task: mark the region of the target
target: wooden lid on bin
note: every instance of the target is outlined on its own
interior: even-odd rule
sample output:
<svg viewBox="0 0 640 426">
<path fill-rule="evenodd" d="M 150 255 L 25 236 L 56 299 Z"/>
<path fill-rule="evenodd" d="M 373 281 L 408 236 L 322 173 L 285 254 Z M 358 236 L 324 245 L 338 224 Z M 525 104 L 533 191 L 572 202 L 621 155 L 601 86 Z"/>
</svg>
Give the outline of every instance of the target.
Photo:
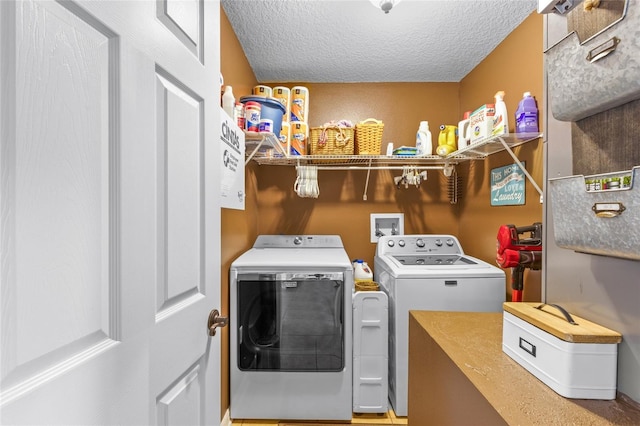
<svg viewBox="0 0 640 426">
<path fill-rule="evenodd" d="M 613 343 L 620 343 L 622 339 L 621 333 L 611 330 L 565 311 L 561 306 L 541 303 L 542 302 L 504 302 L 503 307 L 505 311 L 535 326 L 564 341 L 575 343 L 600 343 L 604 344 Z"/>
</svg>

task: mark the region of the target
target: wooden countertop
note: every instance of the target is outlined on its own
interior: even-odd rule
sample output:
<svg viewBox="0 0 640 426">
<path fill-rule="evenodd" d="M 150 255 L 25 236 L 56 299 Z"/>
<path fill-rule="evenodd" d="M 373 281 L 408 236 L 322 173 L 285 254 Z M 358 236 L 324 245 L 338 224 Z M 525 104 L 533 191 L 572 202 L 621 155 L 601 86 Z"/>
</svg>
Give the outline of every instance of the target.
<svg viewBox="0 0 640 426">
<path fill-rule="evenodd" d="M 599 425 L 606 424 L 629 425 L 640 425 L 640 411 L 634 402 L 622 396 L 612 401 L 573 399 L 564 398 L 556 393 L 505 354 L 502 350 L 502 313 L 486 313 L 410 311 L 410 323 L 416 321 L 420 331 L 424 330 L 497 413 L 509 424 L 516 425 Z M 409 424 L 416 424 L 412 418 L 412 408 L 410 399 L 409 412 Z M 456 409 L 464 408 L 464 401 L 460 401 Z M 420 354 L 412 353 L 410 356 L 419 358 Z M 410 363 L 409 376 L 413 374 Z"/>
</svg>

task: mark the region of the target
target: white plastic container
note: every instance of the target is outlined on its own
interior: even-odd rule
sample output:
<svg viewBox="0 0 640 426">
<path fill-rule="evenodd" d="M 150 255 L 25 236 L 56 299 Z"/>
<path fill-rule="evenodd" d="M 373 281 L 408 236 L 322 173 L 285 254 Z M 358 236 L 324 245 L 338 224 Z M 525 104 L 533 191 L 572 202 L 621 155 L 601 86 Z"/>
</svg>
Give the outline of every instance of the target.
<svg viewBox="0 0 640 426">
<path fill-rule="evenodd" d="M 261 119 L 259 123 L 259 132 L 273 132 L 273 120 L 264 118 L 261 118 Z"/>
<path fill-rule="evenodd" d="M 393 142 L 389 142 L 387 146 L 386 153 L 387 156 L 391 156 L 393 155 L 394 147 Z"/>
<path fill-rule="evenodd" d="M 388 297 L 383 291 L 357 291 L 353 297 L 353 413 L 387 413 L 388 409 Z"/>
<path fill-rule="evenodd" d="M 222 105 L 223 109 L 230 117 L 234 118 L 234 112 L 236 101 L 235 103 L 235 98 L 233 93 L 232 86 L 226 85 L 222 98 Z"/>
<path fill-rule="evenodd" d="M 496 136 L 499 135 L 505 135 L 509 133 L 509 123 L 507 110 L 506 105 L 504 101 L 504 97 L 505 93 L 502 91 L 500 91 L 495 94 L 495 112 L 493 128 L 492 135 Z"/>
<path fill-rule="evenodd" d="M 431 155 L 433 152 L 432 136 L 429 127 L 428 121 L 420 121 L 419 128 L 416 134 L 416 148 L 417 150 L 416 155 Z"/>
<path fill-rule="evenodd" d="M 354 279 L 357 281 L 373 281 L 373 272 L 369 267 L 367 263 L 360 259 L 356 259 L 353 264 L 354 268 Z"/>
<path fill-rule="evenodd" d="M 535 308 L 541 303 L 506 302 L 504 306 L 502 350 L 510 357 L 560 395 L 569 398 L 611 400 L 616 398 L 617 354 L 617 345 L 621 340 L 622 335 L 576 316 L 571 316 L 576 324 L 572 325 L 560 313 L 556 315 L 547 304 L 542 310 Z"/>
</svg>

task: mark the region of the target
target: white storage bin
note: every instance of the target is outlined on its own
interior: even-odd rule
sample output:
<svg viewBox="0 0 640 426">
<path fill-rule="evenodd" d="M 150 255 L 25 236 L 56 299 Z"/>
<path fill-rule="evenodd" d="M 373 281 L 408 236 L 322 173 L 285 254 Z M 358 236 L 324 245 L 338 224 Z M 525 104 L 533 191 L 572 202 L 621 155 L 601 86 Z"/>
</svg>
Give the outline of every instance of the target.
<svg viewBox="0 0 640 426">
<path fill-rule="evenodd" d="M 620 334 L 576 316 L 572 316 L 565 311 L 567 319 L 560 308 L 539 303 L 505 302 L 504 307 L 502 350 L 509 356 L 560 395 L 569 398 L 610 400 L 616 398 L 617 352 L 617 345 L 622 339 Z M 571 324 L 568 317 L 576 323 Z"/>
<path fill-rule="evenodd" d="M 381 291 L 359 291 L 354 293 L 353 300 L 353 413 L 386 413 L 388 409 L 388 300 L 386 294 Z"/>
</svg>

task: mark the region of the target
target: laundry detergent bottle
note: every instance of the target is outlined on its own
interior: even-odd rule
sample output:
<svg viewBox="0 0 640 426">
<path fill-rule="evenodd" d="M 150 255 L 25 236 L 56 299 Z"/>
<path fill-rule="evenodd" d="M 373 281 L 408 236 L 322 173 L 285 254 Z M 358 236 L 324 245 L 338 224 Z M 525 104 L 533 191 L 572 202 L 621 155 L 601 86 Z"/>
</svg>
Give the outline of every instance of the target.
<svg viewBox="0 0 640 426">
<path fill-rule="evenodd" d="M 515 115 L 516 123 L 516 133 L 538 133 L 539 129 L 538 122 L 538 110 L 535 98 L 531 94 L 530 92 L 524 92 L 522 100 L 520 101 Z"/>
<path fill-rule="evenodd" d="M 494 95 L 495 101 L 495 110 L 494 123 L 493 128 L 492 135 L 505 135 L 509 133 L 509 126 L 507 110 L 506 105 L 504 101 L 505 91 L 499 91 Z"/>
<path fill-rule="evenodd" d="M 367 263 L 360 259 L 356 259 L 353 263 L 354 269 L 354 279 L 356 282 L 361 281 L 373 281 L 373 273 L 369 267 Z"/>
<path fill-rule="evenodd" d="M 457 126 L 451 125 L 446 125 L 444 124 L 440 126 L 440 132 L 438 136 L 438 146 L 436 149 L 436 154 L 440 156 L 444 157 L 450 154 L 456 150 L 457 146 L 457 138 L 458 130 Z"/>
<path fill-rule="evenodd" d="M 416 136 L 416 155 L 431 155 L 433 152 L 432 136 L 429 127 L 428 121 L 421 121 Z"/>
</svg>

